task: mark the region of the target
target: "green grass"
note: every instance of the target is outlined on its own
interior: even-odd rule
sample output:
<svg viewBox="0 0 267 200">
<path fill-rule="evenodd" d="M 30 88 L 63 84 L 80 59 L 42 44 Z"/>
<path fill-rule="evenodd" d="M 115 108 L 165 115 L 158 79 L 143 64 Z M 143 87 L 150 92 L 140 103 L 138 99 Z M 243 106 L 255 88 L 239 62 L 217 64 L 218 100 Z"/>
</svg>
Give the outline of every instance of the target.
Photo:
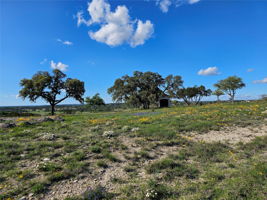
<svg viewBox="0 0 267 200">
<path fill-rule="evenodd" d="M 115 189 L 111 192 L 100 186 L 89 190 L 84 194 L 69 199 L 89 199 L 88 195 L 102 195 L 101 199 L 112 199 L 115 195 L 118 200 L 163 199 L 195 199 L 265 199 L 267 187 L 267 162 L 266 158 L 267 144 L 267 136 L 259 137 L 246 144 L 241 143 L 234 146 L 217 142 L 213 143 L 197 142 L 192 140 L 184 135 L 192 131 L 202 134 L 210 130 L 219 130 L 229 127 L 258 127 L 262 124 L 266 124 L 267 113 L 263 113 L 267 107 L 267 101 L 253 101 L 255 102 L 226 103 L 219 103 L 200 106 L 182 106 L 164 109 L 146 110 L 148 111 L 132 109 L 114 112 L 85 113 L 64 115 L 65 122 L 48 122 L 31 125 L 21 124 L 13 128 L 0 130 L 0 199 L 15 199 L 33 193 L 36 198 L 41 199 L 55 184 L 61 184 L 65 181 L 77 179 L 81 177 L 100 177 L 99 171 L 116 170 L 116 167 L 121 166 L 120 173 L 126 173 L 121 177 L 110 177 Z M 55 134 L 55 139 L 51 141 L 43 138 L 44 133 Z M 115 136 L 107 137 L 102 134 L 106 131 L 113 131 Z M 174 149 L 167 154 L 160 149 Z M 48 157 L 48 161 L 43 160 Z"/>
</svg>

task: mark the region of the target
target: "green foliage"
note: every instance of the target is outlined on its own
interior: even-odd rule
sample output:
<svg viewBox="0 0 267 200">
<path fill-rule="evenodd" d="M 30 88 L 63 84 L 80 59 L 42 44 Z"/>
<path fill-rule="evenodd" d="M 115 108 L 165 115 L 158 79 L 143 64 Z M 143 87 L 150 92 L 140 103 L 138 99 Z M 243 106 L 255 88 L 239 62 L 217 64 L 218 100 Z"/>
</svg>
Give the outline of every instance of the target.
<svg viewBox="0 0 267 200">
<path fill-rule="evenodd" d="M 102 151 L 103 156 L 109 160 L 113 162 L 119 162 L 120 160 L 113 154 L 108 151 L 104 151 L 103 153 Z"/>
<path fill-rule="evenodd" d="M 40 171 L 49 172 L 54 172 L 58 171 L 62 169 L 58 164 L 54 163 L 43 163 L 39 165 L 39 169 Z"/>
<path fill-rule="evenodd" d="M 198 87 L 197 86 L 191 87 L 183 88 L 177 91 L 176 96 L 176 98 L 183 99 L 184 101 L 187 105 L 194 104 L 196 105 L 200 103 L 200 101 L 203 97 L 210 96 L 212 92 L 210 89 L 206 89 L 205 86 L 202 85 Z"/>
<path fill-rule="evenodd" d="M 36 182 L 38 183 L 34 183 L 31 188 L 32 192 L 36 194 L 39 194 L 46 191 L 47 187 L 47 184 L 42 182 Z"/>
<path fill-rule="evenodd" d="M 48 179 L 51 183 L 60 181 L 65 179 L 68 178 L 68 175 L 64 174 L 64 172 L 56 172 L 52 173 L 51 175 L 49 175 Z"/>
<path fill-rule="evenodd" d="M 53 72 L 53 75 L 51 75 L 47 72 L 38 72 L 34 75 L 33 75 L 32 79 L 22 79 L 20 84 L 23 88 L 20 90 L 19 94 L 23 99 L 27 98 L 34 103 L 38 98 L 41 98 L 51 105 L 51 114 L 54 115 L 54 110 L 56 105 L 68 98 L 71 97 L 75 99 L 80 102 L 84 102 L 82 96 L 85 91 L 84 86 L 84 82 L 82 82 L 77 79 L 72 79 L 68 78 L 65 82 L 63 79 L 67 76 L 59 70 L 55 69 Z M 56 99 L 57 96 L 62 94 L 64 90 L 64 94 L 65 93 L 64 97 L 60 99 Z"/>
<path fill-rule="evenodd" d="M 162 90 L 161 92 L 160 87 L 164 82 L 164 79 L 158 73 L 148 72 L 142 73 L 144 72 L 135 71 L 132 77 L 126 75 L 121 78 L 117 79 L 112 87 L 108 89 L 108 93 L 112 95 L 113 100 L 120 102 L 123 101 L 136 107 L 143 106 L 143 108 L 147 109 L 151 106 L 149 105 L 156 103 L 156 102 L 162 94 Z"/>
<path fill-rule="evenodd" d="M 183 84 L 183 81 L 181 76 L 177 76 L 169 75 L 165 78 L 165 80 L 163 88 L 163 92 L 167 94 L 169 97 L 173 97 L 176 98 L 176 95 L 180 89 L 180 88 Z"/>
<path fill-rule="evenodd" d="M 100 160 L 96 162 L 96 165 L 99 167 L 104 168 L 108 168 L 107 162 L 104 160 Z"/>
<path fill-rule="evenodd" d="M 99 185 L 92 189 L 89 189 L 85 192 L 83 196 L 84 196 L 84 200 L 108 200 L 113 198 L 113 195 L 112 194 L 107 192 L 105 188 Z"/>
<path fill-rule="evenodd" d="M 103 99 L 99 96 L 99 93 L 95 94 L 93 97 L 89 98 L 91 97 L 86 97 L 85 101 L 87 105 L 91 107 L 94 106 L 100 106 L 105 105 L 105 103 Z"/>
<path fill-rule="evenodd" d="M 184 176 L 187 178 L 193 179 L 197 177 L 199 173 L 199 170 L 194 167 L 184 163 L 177 161 L 173 160 L 170 156 L 169 158 L 165 158 L 155 162 L 148 166 L 147 171 L 149 173 L 162 173 L 164 174 L 163 178 L 166 180 L 172 180 L 176 177 Z"/>
<path fill-rule="evenodd" d="M 45 198 L 60 184 L 69 183 L 76 187 L 75 180 L 86 180 L 97 179 L 96 184 L 100 184 L 99 178 L 105 176 L 112 185 L 108 184 L 107 192 L 112 191 L 115 195 L 109 199 L 130 200 L 166 199 L 170 200 L 181 199 L 197 200 L 202 199 L 264 199 L 266 195 L 266 164 L 267 136 L 262 136 L 244 144 L 229 145 L 220 143 L 205 143 L 188 136 L 192 130 L 196 134 L 205 133 L 210 130 L 229 129 L 250 125 L 252 131 L 265 131 L 260 129 L 261 125 L 265 124 L 267 101 L 251 101 L 230 103 L 224 102 L 208 104 L 201 106 L 180 106 L 149 111 L 132 109 L 120 111 L 103 113 L 80 113 L 64 116 L 65 121 L 57 123 L 50 122 L 36 124 L 32 126 L 19 126 L 12 128 L 0 130 L 0 199 L 12 198 L 17 199 L 30 193 L 34 193 L 33 199 Z M 56 139 L 52 141 L 42 140 L 43 133 L 56 133 Z M 103 135 L 103 131 L 114 131 L 117 135 L 111 138 Z M 71 199 L 89 199 L 80 195 Z M 45 158 L 50 158 L 49 162 L 41 162 Z M 153 179 L 154 183 L 146 182 L 149 178 Z M 99 127 L 96 132 L 92 130 L 95 126 Z M 93 193 L 98 191 L 92 188 Z M 129 129 L 123 129 L 127 125 Z M 108 199 L 108 195 L 103 199 Z M 109 173 L 113 174 L 108 177 Z"/>
<path fill-rule="evenodd" d="M 165 158 L 165 159 L 160 160 L 153 163 L 147 168 L 147 172 L 150 173 L 157 173 L 162 171 L 163 170 L 168 169 L 172 169 L 178 167 L 182 166 L 181 165 L 180 163 L 176 162 L 173 160 L 169 158 Z"/>
<path fill-rule="evenodd" d="M 140 199 L 155 200 L 162 200 L 167 199 L 173 196 L 178 196 L 177 192 L 175 192 L 169 187 L 154 180 L 149 180 L 147 183 L 147 184 L 144 189 L 145 189 L 144 194 L 143 192 L 143 197 Z"/>
<path fill-rule="evenodd" d="M 236 92 L 237 89 L 241 89 L 241 88 L 245 87 L 245 84 L 240 77 L 235 76 L 231 76 L 227 78 L 222 80 L 218 81 L 219 82 L 213 85 L 220 90 L 224 91 L 224 92 L 230 96 L 230 100 L 233 101 L 234 101 L 235 96 Z"/>
<path fill-rule="evenodd" d="M 99 145 L 93 145 L 95 146 L 91 146 L 91 152 L 96 153 L 101 153 L 102 149 Z"/>
<path fill-rule="evenodd" d="M 224 93 L 222 90 L 218 89 L 217 89 L 211 93 L 216 96 L 217 96 L 217 101 L 221 100 L 219 98 L 219 97 L 225 94 Z"/>
<path fill-rule="evenodd" d="M 192 147 L 182 150 L 180 153 L 188 159 L 191 156 L 195 156 L 198 160 L 208 162 L 222 162 L 224 154 L 225 153 L 230 151 L 231 149 L 231 148 L 224 144 L 217 142 L 215 143 L 190 143 L 190 146 Z"/>
</svg>

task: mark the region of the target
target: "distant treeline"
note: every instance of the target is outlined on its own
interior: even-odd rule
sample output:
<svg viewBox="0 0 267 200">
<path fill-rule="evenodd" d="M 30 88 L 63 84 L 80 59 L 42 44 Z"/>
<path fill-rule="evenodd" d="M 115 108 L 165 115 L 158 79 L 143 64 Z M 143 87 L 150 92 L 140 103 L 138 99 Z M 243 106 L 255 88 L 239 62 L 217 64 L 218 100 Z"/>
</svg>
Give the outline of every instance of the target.
<svg viewBox="0 0 267 200">
<path fill-rule="evenodd" d="M 109 104 L 101 105 L 89 106 L 86 104 L 83 105 L 79 104 L 70 104 L 58 105 L 57 111 L 60 113 L 65 114 L 74 114 L 78 112 L 104 112 L 117 111 L 134 108 L 136 108 L 132 106 L 132 107 L 125 103 L 107 103 Z M 43 112 L 45 113 L 50 111 L 50 106 L 48 105 L 39 105 L 37 106 L 0 106 L 0 117 L 7 117 L 28 116 L 39 116 Z M 172 101 L 172 105 L 175 106 L 184 106 L 188 105 L 185 102 L 181 101 Z M 215 103 L 218 101 L 202 101 L 201 103 L 202 105 Z M 237 100 L 234 102 L 242 102 L 246 100 L 244 100 Z M 227 102 L 229 101 L 221 101 L 221 103 Z M 251 100 L 249 101 L 253 101 L 255 100 Z"/>
</svg>

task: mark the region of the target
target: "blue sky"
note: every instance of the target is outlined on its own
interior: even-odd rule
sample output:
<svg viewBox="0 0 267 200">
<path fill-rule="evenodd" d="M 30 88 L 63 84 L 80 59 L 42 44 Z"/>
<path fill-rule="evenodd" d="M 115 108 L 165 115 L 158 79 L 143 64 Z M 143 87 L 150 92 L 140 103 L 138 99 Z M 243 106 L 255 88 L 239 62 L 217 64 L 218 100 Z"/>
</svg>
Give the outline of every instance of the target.
<svg viewBox="0 0 267 200">
<path fill-rule="evenodd" d="M 52 71 L 52 67 L 64 68 L 68 66 L 65 72 L 70 78 L 77 78 L 85 82 L 86 92 L 85 96 L 91 96 L 98 92 L 107 102 L 111 102 L 111 98 L 107 93 L 107 88 L 111 87 L 115 79 L 136 70 L 157 72 L 165 76 L 169 74 L 182 75 L 185 87 L 202 84 L 212 89 L 214 83 L 231 75 L 236 75 L 242 77 L 247 86 L 238 92 L 238 98 L 255 98 L 267 92 L 267 1 L 238 1 L 226 0 L 222 1 L 210 0 L 166 0 L 150 1 L 146 0 L 116 1 L 95 0 L 91 1 L 54 1 L 50 0 L 25 1 L 1 0 L 0 25 L 0 106 L 23 105 L 32 105 L 29 101 L 15 98 L 20 89 L 19 82 L 22 78 L 30 78 L 36 71 Z M 71 98 L 63 103 L 76 103 Z M 43 104 L 44 102 L 40 100 L 36 104 Z M 91 4 L 90 12 L 86 11 Z M 83 15 L 76 15 L 82 11 Z"/>
</svg>

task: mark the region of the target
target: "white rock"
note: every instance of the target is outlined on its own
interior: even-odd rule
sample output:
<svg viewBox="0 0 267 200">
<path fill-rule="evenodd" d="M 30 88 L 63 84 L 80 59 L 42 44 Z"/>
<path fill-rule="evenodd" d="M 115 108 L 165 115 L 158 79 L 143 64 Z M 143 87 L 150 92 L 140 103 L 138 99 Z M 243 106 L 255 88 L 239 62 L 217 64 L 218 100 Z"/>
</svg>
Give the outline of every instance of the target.
<svg viewBox="0 0 267 200">
<path fill-rule="evenodd" d="M 50 161 L 50 158 L 44 158 L 43 161 L 46 162 Z"/>
<path fill-rule="evenodd" d="M 141 129 L 138 127 L 134 127 L 134 129 L 133 127 L 131 131 L 134 132 L 139 131 Z"/>
<path fill-rule="evenodd" d="M 103 134 L 103 136 L 108 137 L 110 137 L 114 136 L 114 131 L 105 131 Z"/>
<path fill-rule="evenodd" d="M 130 129 L 130 127 L 128 126 L 123 126 L 122 129 L 124 131 L 129 131 Z"/>
</svg>

